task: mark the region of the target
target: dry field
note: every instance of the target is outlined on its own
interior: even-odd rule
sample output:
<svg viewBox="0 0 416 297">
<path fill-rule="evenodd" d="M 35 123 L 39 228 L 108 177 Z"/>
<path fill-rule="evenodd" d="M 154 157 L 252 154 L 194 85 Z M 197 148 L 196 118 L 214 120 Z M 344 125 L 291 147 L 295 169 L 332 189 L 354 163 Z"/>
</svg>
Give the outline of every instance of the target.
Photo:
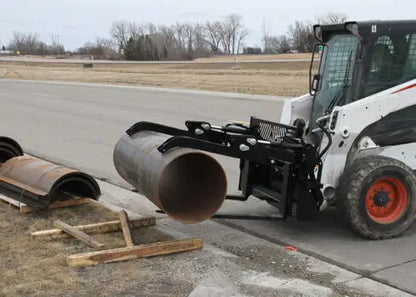
<svg viewBox="0 0 416 297">
<path fill-rule="evenodd" d="M 0 78 L 31 80 L 72 81 L 127 85 L 133 85 L 188 89 L 255 94 L 283 96 L 297 96 L 307 92 L 308 84 L 308 74 L 309 62 L 303 61 L 290 61 L 289 54 L 286 61 L 280 62 L 261 61 L 250 63 L 244 63 L 234 62 L 224 63 L 221 57 L 211 59 L 218 59 L 218 63 L 212 60 L 206 63 L 199 61 L 198 63 L 166 64 L 94 64 L 94 69 L 83 69 L 82 64 L 0 61 Z M 297 59 L 306 57 L 304 55 L 290 55 L 290 57 Z M 264 59 L 271 58 L 263 55 Z"/>
<path fill-rule="evenodd" d="M 298 54 L 282 54 L 248 55 L 238 55 L 234 57 L 235 56 L 215 56 L 207 58 L 201 58 L 194 60 L 198 62 L 213 61 L 236 61 L 259 60 L 281 60 L 304 59 L 310 59 L 312 54 L 308 53 L 300 53 Z"/>
<path fill-rule="evenodd" d="M 51 229 L 53 221 L 58 218 L 70 224 L 75 225 L 101 222 L 118 219 L 118 215 L 95 203 L 64 209 L 57 209 L 43 213 L 19 214 L 17 210 L 0 203 L 0 273 L 1 277 L 0 296 L 127 296 L 169 296 L 180 296 L 182 291 L 192 290 L 192 284 L 182 280 L 172 284 L 166 283 L 158 284 L 161 280 L 166 282 L 168 275 L 160 276 L 156 275 L 165 268 L 169 270 L 169 266 L 177 264 L 173 259 L 178 259 L 176 255 L 130 261 L 83 268 L 73 269 L 66 266 L 66 256 L 91 251 L 86 245 L 74 239 L 59 239 L 48 241 L 40 239 L 31 239 L 30 232 L 40 230 Z M 150 227 L 131 230 L 135 244 L 148 243 L 171 239 L 166 235 Z M 98 241 L 106 243 L 106 248 L 112 248 L 125 246 L 121 231 L 108 234 L 93 235 Z M 195 255 L 191 252 L 183 254 L 178 258 L 191 263 Z"/>
</svg>

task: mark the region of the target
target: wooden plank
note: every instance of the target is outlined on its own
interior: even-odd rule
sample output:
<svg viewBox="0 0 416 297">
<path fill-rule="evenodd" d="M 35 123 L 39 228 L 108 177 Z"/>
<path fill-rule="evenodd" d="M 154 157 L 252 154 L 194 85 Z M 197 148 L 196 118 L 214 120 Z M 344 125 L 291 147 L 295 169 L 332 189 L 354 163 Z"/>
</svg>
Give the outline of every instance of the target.
<svg viewBox="0 0 416 297">
<path fill-rule="evenodd" d="M 83 242 L 92 247 L 99 249 L 105 246 L 104 244 L 97 241 L 82 231 L 78 230 L 72 226 L 69 225 L 59 220 L 58 220 L 53 223 L 54 226 L 75 238 Z"/>
<path fill-rule="evenodd" d="M 121 210 L 119 215 L 120 219 L 121 227 L 123 234 L 124 239 L 127 247 L 131 247 L 135 245 L 134 244 L 132 240 L 129 224 L 128 216 L 125 210 Z"/>
<path fill-rule="evenodd" d="M 21 206 L 25 206 L 27 205 L 22 202 L 20 202 L 3 194 L 0 193 L 0 200 L 5 203 L 15 207 L 18 208 Z"/>
<path fill-rule="evenodd" d="M 25 205 L 21 205 L 19 208 L 19 213 L 24 214 L 30 213 L 34 211 L 35 209 L 29 206 Z"/>
<path fill-rule="evenodd" d="M 61 208 L 69 207 L 74 206 L 86 204 L 90 203 L 90 198 L 78 198 L 76 199 L 72 199 L 60 201 L 56 201 L 50 204 L 48 208 L 50 209 Z"/>
<path fill-rule="evenodd" d="M 90 202 L 90 198 L 75 198 L 73 199 L 58 201 L 54 202 L 49 205 L 48 209 L 52 209 L 61 208 L 79 205 L 85 204 Z M 29 206 L 22 202 L 20 202 L 12 198 L 8 197 L 3 194 L 0 193 L 0 200 L 16 208 L 18 208 L 20 213 L 25 214 L 33 212 L 35 209 Z"/>
<path fill-rule="evenodd" d="M 68 266 L 73 267 L 78 267 L 96 265 L 115 262 L 124 261 L 132 259 L 150 257 L 175 253 L 189 251 L 203 248 L 203 240 L 200 238 L 195 238 L 193 239 L 177 240 L 144 245 L 107 250 L 87 253 L 68 256 L 67 261 Z"/>
<path fill-rule="evenodd" d="M 48 209 L 53 209 L 69 207 L 86 204 L 90 202 L 90 199 L 88 198 L 76 198 L 78 199 L 74 199 L 59 201 L 52 202 L 48 207 Z M 23 208 L 21 207 L 20 209 L 20 213 L 29 213 L 34 211 L 35 209 L 29 206 L 27 206 Z"/>
<path fill-rule="evenodd" d="M 107 222 L 91 224 L 86 225 L 74 226 L 77 230 L 83 231 L 89 234 L 93 234 L 108 233 L 117 231 L 121 230 L 121 226 L 120 221 L 116 220 Z M 32 238 L 51 239 L 59 239 L 71 237 L 59 229 L 51 229 L 49 230 L 37 231 L 31 233 Z M 129 221 L 130 228 L 135 229 L 143 227 L 154 226 L 156 223 L 156 217 L 146 217 L 148 218 L 133 219 Z"/>
<path fill-rule="evenodd" d="M 22 202 L 16 200 L 5 195 L 0 193 L 0 201 L 2 201 L 4 203 L 8 204 L 8 205 L 18 209 L 20 213 L 28 213 L 33 211 L 34 209 L 31 207 L 27 205 Z"/>
<path fill-rule="evenodd" d="M 25 204 L 20 202 L 16 200 L 6 196 L 0 193 L 0 200 L 1 200 L 7 204 L 14 206 L 18 208 L 21 205 L 25 205 Z"/>
</svg>

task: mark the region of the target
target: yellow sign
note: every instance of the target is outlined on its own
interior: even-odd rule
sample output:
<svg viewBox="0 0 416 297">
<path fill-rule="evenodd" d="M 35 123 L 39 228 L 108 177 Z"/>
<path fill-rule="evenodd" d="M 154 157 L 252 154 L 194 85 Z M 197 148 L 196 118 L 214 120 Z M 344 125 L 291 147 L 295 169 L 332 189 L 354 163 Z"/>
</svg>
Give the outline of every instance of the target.
<svg viewBox="0 0 416 297">
<path fill-rule="evenodd" d="M 19 55 L 22 53 L 19 51 L 17 51 L 16 54 Z"/>
</svg>

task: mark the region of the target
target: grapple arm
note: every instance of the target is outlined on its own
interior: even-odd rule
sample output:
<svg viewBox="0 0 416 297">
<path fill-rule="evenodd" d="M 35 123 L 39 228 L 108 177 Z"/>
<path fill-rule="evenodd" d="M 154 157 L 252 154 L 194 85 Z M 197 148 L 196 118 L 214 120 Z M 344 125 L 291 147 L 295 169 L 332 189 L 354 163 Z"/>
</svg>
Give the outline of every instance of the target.
<svg viewBox="0 0 416 297">
<path fill-rule="evenodd" d="M 319 189 L 319 182 L 312 176 L 315 164 L 319 164 L 318 160 L 305 160 L 314 154 L 309 153 L 314 150 L 302 141 L 304 122 L 298 121 L 295 126 L 284 125 L 252 117 L 249 125 L 238 123 L 229 123 L 223 126 L 214 126 L 207 122 L 199 121 L 186 121 L 187 130 L 184 130 L 148 122 L 141 122 L 137 123 L 127 130 L 127 134 L 131 136 L 142 131 L 151 131 L 172 136 L 158 147 L 158 151 L 162 154 L 168 154 L 171 150 L 179 148 L 190 148 L 240 159 L 240 180 L 239 189 L 242 193 L 242 198 L 247 199 L 251 195 L 266 201 L 280 209 L 281 216 L 285 217 L 292 212 L 292 204 L 294 196 L 297 192 L 301 196 L 310 195 L 309 189 Z M 299 185 L 306 190 L 301 192 L 293 190 Z"/>
</svg>

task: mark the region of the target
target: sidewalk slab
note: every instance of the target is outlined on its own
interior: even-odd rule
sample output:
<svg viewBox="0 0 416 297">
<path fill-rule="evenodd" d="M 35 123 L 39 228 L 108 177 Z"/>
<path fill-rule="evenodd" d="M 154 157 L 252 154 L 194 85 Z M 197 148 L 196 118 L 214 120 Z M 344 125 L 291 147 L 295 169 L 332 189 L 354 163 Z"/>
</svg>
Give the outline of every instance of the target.
<svg viewBox="0 0 416 297">
<path fill-rule="evenodd" d="M 416 296 L 415 282 L 416 284 L 416 261 L 412 261 L 414 262 L 407 263 L 378 272 L 372 275 L 378 279 L 383 280 L 392 285 L 396 287 L 404 289 L 415 294 Z M 413 250 L 415 252 L 415 246 Z"/>
</svg>

